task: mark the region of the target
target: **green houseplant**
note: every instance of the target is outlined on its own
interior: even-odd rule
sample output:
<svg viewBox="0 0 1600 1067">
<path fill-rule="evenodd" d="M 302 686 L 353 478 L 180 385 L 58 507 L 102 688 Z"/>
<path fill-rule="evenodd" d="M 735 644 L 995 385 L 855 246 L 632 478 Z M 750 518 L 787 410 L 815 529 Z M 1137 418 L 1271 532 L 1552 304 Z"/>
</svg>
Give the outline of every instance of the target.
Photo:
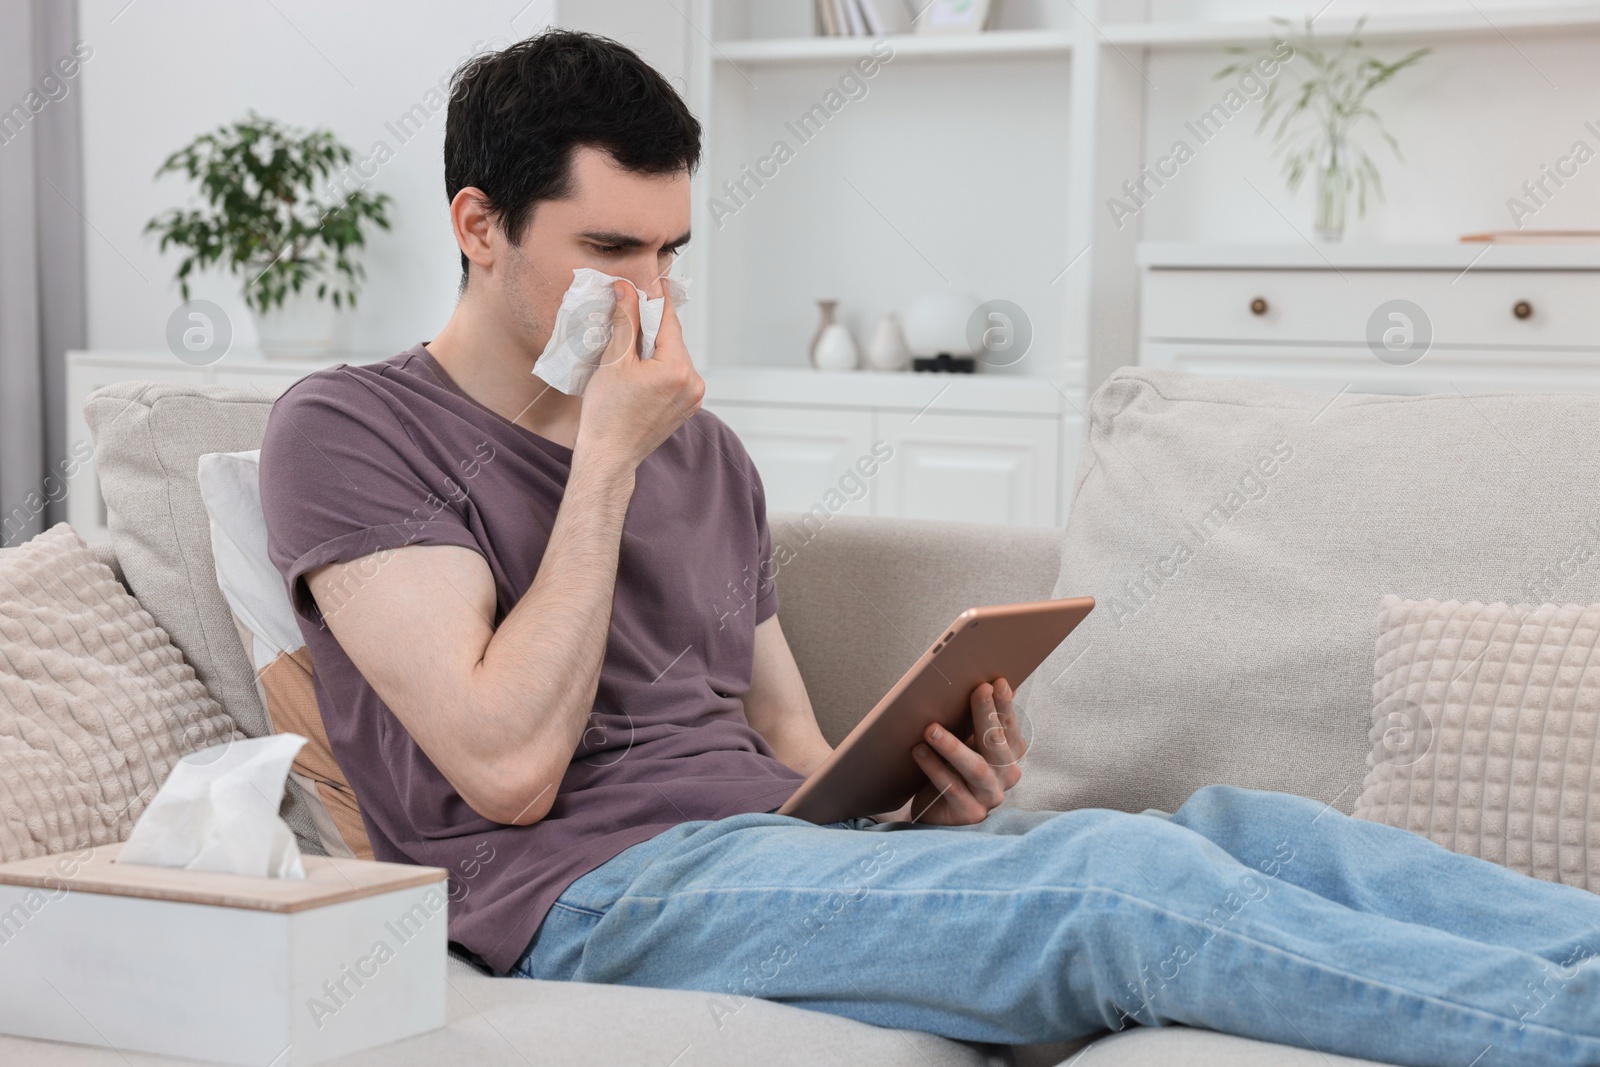
<svg viewBox="0 0 1600 1067">
<path fill-rule="evenodd" d="M 1321 239 L 1335 242 L 1342 237 L 1350 191 L 1356 192 L 1358 215 L 1364 216 L 1369 190 L 1381 199 L 1382 189 L 1379 169 L 1357 134 L 1368 126 L 1387 143 L 1397 159 L 1402 159 L 1398 144 L 1366 101 L 1371 93 L 1432 51 L 1420 47 L 1394 62 L 1385 62 L 1365 52 L 1360 33 L 1367 18 L 1358 19 L 1351 33 L 1330 49 L 1316 38 L 1312 18 L 1306 18 L 1302 32 L 1295 34 L 1291 20 L 1275 16 L 1273 20 L 1295 49 L 1294 86 L 1279 78 L 1268 83 L 1257 133 L 1273 123 L 1274 155 L 1282 160 L 1287 187 L 1293 194 L 1309 172 L 1316 172 L 1316 232 Z M 1251 70 L 1252 60 L 1242 59 L 1223 68 L 1214 76 L 1220 80 Z M 1229 53 L 1245 53 L 1245 48 L 1229 48 Z"/>
<path fill-rule="evenodd" d="M 247 118 L 202 134 L 166 159 L 155 174 L 181 173 L 198 183 L 203 207 L 172 209 L 149 220 L 144 231 L 160 235 L 159 249 L 177 248 L 185 252 L 175 274 L 187 302 L 193 273 L 220 266 L 242 281 L 242 296 L 254 315 L 267 355 L 314 355 L 330 346 L 333 312 L 355 305 L 365 274 L 359 259 L 369 224 L 388 230 L 390 195 L 368 193 L 351 169 L 356 155 L 328 130 L 302 131 L 249 111 Z"/>
</svg>

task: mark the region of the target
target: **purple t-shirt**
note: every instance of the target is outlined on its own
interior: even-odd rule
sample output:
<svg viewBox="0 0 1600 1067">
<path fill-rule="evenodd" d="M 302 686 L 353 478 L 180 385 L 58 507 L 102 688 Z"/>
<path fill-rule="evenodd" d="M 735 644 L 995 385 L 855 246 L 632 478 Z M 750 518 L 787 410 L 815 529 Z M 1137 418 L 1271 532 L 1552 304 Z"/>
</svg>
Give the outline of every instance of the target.
<svg viewBox="0 0 1600 1067">
<path fill-rule="evenodd" d="M 271 557 L 287 582 L 314 666 L 316 694 L 332 750 L 356 795 L 376 859 L 440 866 L 450 871 L 449 937 L 503 975 L 517 962 L 552 903 L 571 882 L 630 846 L 681 822 L 775 809 L 804 777 L 782 764 L 745 718 L 742 699 L 751 683 L 755 626 L 778 609 L 762 485 L 737 436 L 716 416 L 701 409 L 640 464 L 623 531 L 609 636 L 591 718 L 547 817 L 528 827 L 494 823 L 469 807 L 371 688 L 327 629 L 302 577 L 317 567 L 407 545 L 458 545 L 481 553 L 494 577 L 497 627 L 534 581 L 561 501 L 573 452 L 496 414 L 461 391 L 422 344 L 385 361 L 320 370 L 292 386 L 272 408 L 261 451 L 260 482 Z M 360 597 L 359 580 L 342 595 Z"/>
</svg>

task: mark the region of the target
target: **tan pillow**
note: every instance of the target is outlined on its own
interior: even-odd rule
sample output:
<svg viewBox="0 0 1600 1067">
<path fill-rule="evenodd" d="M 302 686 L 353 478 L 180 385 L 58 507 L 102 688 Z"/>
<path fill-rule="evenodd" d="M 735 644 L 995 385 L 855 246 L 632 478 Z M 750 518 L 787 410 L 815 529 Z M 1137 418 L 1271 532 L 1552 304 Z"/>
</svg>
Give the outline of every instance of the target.
<svg viewBox="0 0 1600 1067">
<path fill-rule="evenodd" d="M 1487 859 L 1535 877 L 1600 891 L 1600 783 L 1595 774 L 1600 708 L 1600 604 L 1493 604 L 1407 600 L 1391 595 L 1382 599 L 1382 621 L 1377 647 L 1369 767 L 1353 815 L 1411 830 L 1455 851 Z"/>
<path fill-rule="evenodd" d="M 206 690 L 167 635 L 66 523 L 61 523 L 0 557 L 0 819 L 0 862 L 123 841 L 174 765 L 184 754 L 245 736 Z"/>
</svg>

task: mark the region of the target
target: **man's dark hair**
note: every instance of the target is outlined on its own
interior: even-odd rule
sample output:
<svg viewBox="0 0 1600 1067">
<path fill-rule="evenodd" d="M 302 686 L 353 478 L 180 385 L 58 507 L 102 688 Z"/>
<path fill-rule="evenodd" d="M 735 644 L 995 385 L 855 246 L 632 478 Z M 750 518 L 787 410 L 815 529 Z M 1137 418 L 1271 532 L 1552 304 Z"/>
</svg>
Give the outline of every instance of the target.
<svg viewBox="0 0 1600 1067">
<path fill-rule="evenodd" d="M 574 146 L 603 148 L 624 169 L 643 174 L 666 174 L 697 169 L 701 151 L 701 127 L 673 87 L 633 50 L 609 38 L 584 32 L 550 29 L 500 50 L 473 57 L 453 74 L 444 143 L 444 167 L 447 196 L 452 200 L 462 188 L 475 187 L 484 193 L 491 213 L 508 239 L 519 243 L 538 201 L 562 199 L 572 195 L 571 162 Z M 462 287 L 466 285 L 469 259 L 462 253 Z"/>
</svg>

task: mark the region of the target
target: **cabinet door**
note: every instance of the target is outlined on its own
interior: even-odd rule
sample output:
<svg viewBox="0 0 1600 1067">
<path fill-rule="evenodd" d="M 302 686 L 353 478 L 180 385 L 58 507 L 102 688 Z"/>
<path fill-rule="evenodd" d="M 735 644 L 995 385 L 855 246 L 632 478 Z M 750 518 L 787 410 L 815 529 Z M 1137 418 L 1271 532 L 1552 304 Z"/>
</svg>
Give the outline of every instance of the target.
<svg viewBox="0 0 1600 1067">
<path fill-rule="evenodd" d="M 1060 462 L 1060 424 L 1058 419 L 1014 416 L 879 412 L 879 433 L 895 451 L 882 467 L 879 514 L 903 517 L 1021 525 L 1056 526 Z"/>
<path fill-rule="evenodd" d="M 830 514 L 873 515 L 877 484 L 883 475 L 876 468 L 872 477 L 864 477 L 857 465 L 865 459 L 869 470 L 877 467 L 871 452 L 873 412 L 862 410 L 804 409 L 723 402 L 706 406 L 736 432 L 760 474 L 769 513 L 782 511 L 801 512 L 821 506 Z"/>
</svg>

